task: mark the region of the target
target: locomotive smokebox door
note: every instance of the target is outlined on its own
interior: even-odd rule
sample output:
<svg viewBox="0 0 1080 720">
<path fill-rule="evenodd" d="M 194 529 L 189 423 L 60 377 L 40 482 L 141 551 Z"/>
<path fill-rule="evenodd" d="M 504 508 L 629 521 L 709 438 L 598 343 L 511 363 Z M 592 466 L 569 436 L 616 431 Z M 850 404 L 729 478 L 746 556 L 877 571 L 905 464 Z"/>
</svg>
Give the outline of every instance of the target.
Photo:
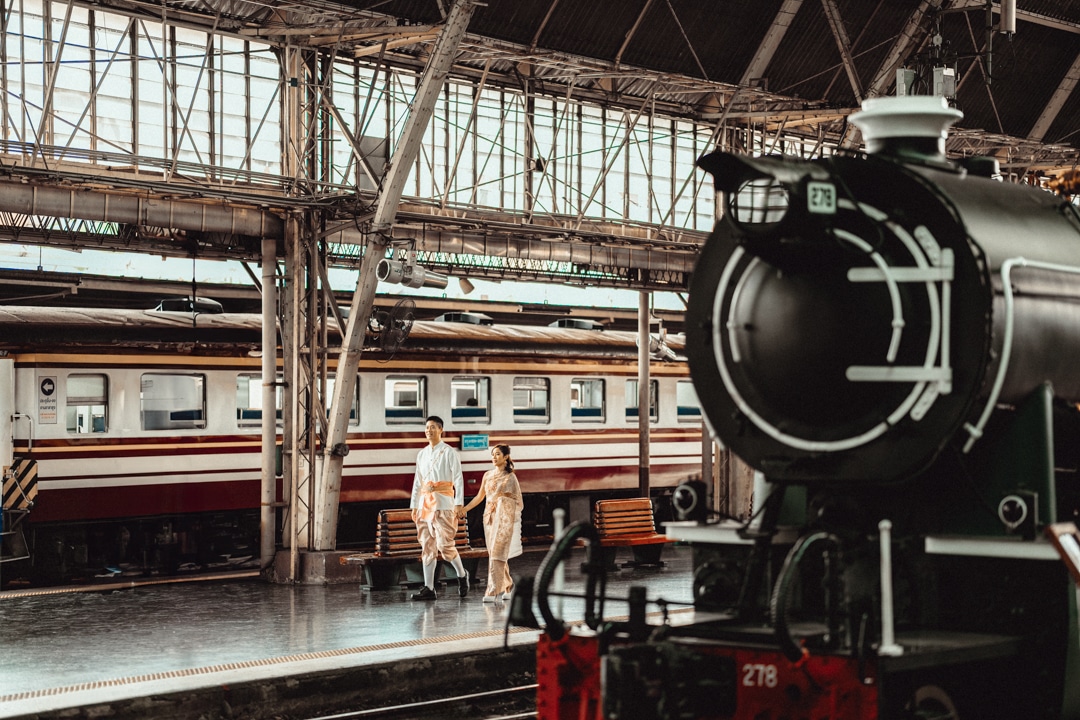
<svg viewBox="0 0 1080 720">
<path fill-rule="evenodd" d="M 812 161 L 717 152 L 701 158 L 698 165 L 712 174 L 724 212 L 702 250 L 692 281 L 687 319 L 687 356 L 710 427 L 740 457 L 778 483 L 851 483 L 903 481 L 929 466 L 967 419 L 985 379 L 992 348 L 993 286 L 982 249 L 975 244 L 954 200 L 937 185 L 961 181 L 987 203 L 1002 183 L 972 176 L 943 158 L 944 131 L 960 114 L 931 97 L 900 104 L 868 105 L 863 114 L 868 146 L 880 153 L 866 157 L 836 155 Z"/>
</svg>

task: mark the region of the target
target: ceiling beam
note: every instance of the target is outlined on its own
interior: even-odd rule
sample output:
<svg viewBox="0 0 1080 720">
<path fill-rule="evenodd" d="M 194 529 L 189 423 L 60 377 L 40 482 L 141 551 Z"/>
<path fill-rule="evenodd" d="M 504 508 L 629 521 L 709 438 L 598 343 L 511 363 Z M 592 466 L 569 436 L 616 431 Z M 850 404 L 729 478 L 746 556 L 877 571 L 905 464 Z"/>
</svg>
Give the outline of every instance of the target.
<svg viewBox="0 0 1080 720">
<path fill-rule="evenodd" d="M 627 33 L 622 44 L 619 49 L 614 59 L 615 66 L 619 66 L 623 55 L 629 44 L 639 28 L 645 16 L 653 3 L 653 0 L 646 0 L 644 5 L 633 25 Z"/>
<path fill-rule="evenodd" d="M 560 0 L 552 0 L 544 17 L 534 35 L 529 47 L 530 52 L 533 52 L 537 48 L 540 38 L 555 10 L 558 5 Z"/>
<path fill-rule="evenodd" d="M 353 53 L 353 57 L 358 58 L 379 54 L 400 47 L 404 47 L 431 40 L 438 35 L 438 30 L 434 30 L 429 33 L 425 33 L 412 37 L 408 37 L 400 38 L 395 40 L 360 46 L 355 49 Z M 323 44 L 336 44 L 335 40 L 328 40 L 327 43 L 313 42 L 316 46 Z"/>
<path fill-rule="evenodd" d="M 802 4 L 803 0 L 785 0 L 773 20 L 751 61 L 745 70 L 739 84 L 746 87 L 756 80 L 764 78 L 766 70 L 789 27 Z"/>
<path fill-rule="evenodd" d="M 1039 13 L 1026 10 L 1016 7 L 1016 21 L 1024 21 L 1080 35 L 1080 23 L 1063 20 L 1047 16 Z M 972 10 L 985 10 L 987 5 L 986 0 L 955 0 L 944 12 L 956 12 Z M 995 2 L 990 5 L 994 12 L 1000 14 L 1000 3 Z"/>
<path fill-rule="evenodd" d="M 332 32 L 324 25 L 306 23 L 287 26 L 279 22 L 270 23 L 258 28 L 246 28 L 239 30 L 240 36 L 263 39 L 269 39 L 286 37 L 339 38 L 353 42 L 367 41 L 372 42 L 388 41 L 397 38 L 430 38 L 437 35 L 438 27 L 430 25 L 407 25 L 397 26 L 389 25 L 363 26 L 353 23 L 345 22 L 334 27 Z"/>
<path fill-rule="evenodd" d="M 925 21 L 929 13 L 937 8 L 940 0 L 922 0 L 919 5 L 911 14 L 874 76 L 866 91 L 866 97 L 882 96 L 895 82 L 896 70 L 918 49 L 926 35 Z"/>
<path fill-rule="evenodd" d="M 829 109 L 811 109 L 798 111 L 776 110 L 717 112 L 702 113 L 699 117 L 705 120 L 709 120 L 725 118 L 731 120 L 780 121 L 817 124 L 821 122 L 841 121 L 859 108 L 831 108 Z"/>
<path fill-rule="evenodd" d="M 851 43 L 835 0 L 822 0 L 823 9 L 831 31 L 841 56 L 841 60 L 846 72 L 857 103 L 861 104 L 863 97 L 863 93 L 851 50 Z"/>
<path fill-rule="evenodd" d="M 1069 69 L 1061 80 L 1058 87 L 1034 124 L 1028 136 L 1030 140 L 1041 141 L 1058 115 L 1066 101 L 1073 91 L 1080 79 L 1080 55 L 1077 55 Z"/>
<path fill-rule="evenodd" d="M 926 35 L 925 21 L 929 13 L 938 8 L 941 0 L 922 0 L 910 16 L 886 55 L 866 90 L 865 97 L 875 97 L 883 95 L 895 82 L 896 70 L 912 55 L 917 51 Z M 844 135 L 838 144 L 840 148 L 850 149 L 858 146 L 861 141 L 861 134 L 853 124 L 849 124 L 844 131 Z"/>
</svg>

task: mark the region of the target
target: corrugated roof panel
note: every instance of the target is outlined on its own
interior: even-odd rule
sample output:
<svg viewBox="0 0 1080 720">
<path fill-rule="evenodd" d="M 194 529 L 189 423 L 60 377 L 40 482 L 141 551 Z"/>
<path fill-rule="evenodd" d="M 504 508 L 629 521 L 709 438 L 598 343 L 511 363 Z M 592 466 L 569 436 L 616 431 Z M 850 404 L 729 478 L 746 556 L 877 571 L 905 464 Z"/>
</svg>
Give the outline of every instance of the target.
<svg viewBox="0 0 1080 720">
<path fill-rule="evenodd" d="M 995 35 L 991 65 L 993 75 L 992 82 L 988 88 L 982 68 L 969 60 L 960 64 L 963 80 L 957 95 L 957 106 L 966 114 L 958 126 L 1026 137 L 1080 51 L 1080 36 L 1045 26 L 1025 23 L 1017 30 L 1024 32 L 1024 43 L 1010 42 L 1002 35 Z M 959 53 L 970 53 L 973 48 L 965 27 L 963 35 L 955 40 L 952 48 Z M 985 32 L 975 37 L 981 48 L 985 42 Z M 956 39 L 956 33 L 950 32 L 947 37 Z"/>
<path fill-rule="evenodd" d="M 1029 13 L 1048 19 L 1062 21 L 1075 26 L 1080 15 L 1080 3 L 1075 0 L 1020 0 L 1017 4 L 1018 14 Z M 1018 17 L 1018 31 L 1025 21 Z"/>
<path fill-rule="evenodd" d="M 539 46 L 583 56 L 613 61 L 626 35 L 632 29 L 645 0 L 631 0 L 619 3 L 583 2 L 576 0 L 561 0 L 552 15 L 539 38 Z"/>
<path fill-rule="evenodd" d="M 855 96 L 836 41 L 821 2 L 804 2 L 767 72 L 770 92 L 826 101 L 839 106 L 855 106 Z M 917 0 L 906 0 L 875 4 L 850 0 L 836 3 L 850 46 L 850 50 L 864 97 L 896 39 L 918 5 Z"/>
<path fill-rule="evenodd" d="M 831 88 L 837 101 L 848 106 L 853 105 L 853 96 L 840 60 L 840 53 L 830 31 L 820 1 L 803 3 L 766 71 L 769 91 L 785 95 L 790 95 L 813 100 L 825 100 Z"/>
<path fill-rule="evenodd" d="M 705 3 L 688 0 L 672 0 L 670 6 L 663 0 L 657 0 L 624 55 L 622 60 L 629 65 L 654 68 L 700 78 L 704 76 L 710 80 L 728 83 L 738 83 L 782 4 L 782 0 L 764 0 L 750 4 L 742 0 Z"/>
<path fill-rule="evenodd" d="M 1080 144 L 1080 93 L 1075 88 L 1070 94 L 1042 139 L 1044 142 L 1076 145 Z M 1080 52 L 1080 35 L 1076 35 L 1070 44 L 1074 60 Z"/>
<path fill-rule="evenodd" d="M 768 32 L 785 0 L 539 0 L 489 0 L 475 10 L 469 33 L 529 47 L 536 37 L 538 52 L 557 52 L 612 63 L 640 17 L 641 21 L 619 59 L 627 74 L 619 79 L 618 89 L 624 93 L 646 95 L 655 90 L 649 77 L 634 77 L 634 68 L 738 84 Z M 985 89 L 979 72 L 968 73 L 957 100 L 967 116 L 960 126 L 1025 138 L 1080 51 L 1080 0 L 1019 0 L 1017 34 L 1011 42 L 1001 35 L 995 36 L 993 101 Z M 854 106 L 855 98 L 821 0 L 803 0 L 764 73 L 768 92 L 841 107 Z M 856 69 L 864 94 L 922 4 L 922 0 L 834 0 L 850 41 Z M 947 8 L 960 4 L 954 0 L 939 17 L 948 50 L 967 56 L 960 64 L 961 79 L 985 44 L 985 5 L 975 4 L 960 13 Z M 442 18 L 436 0 L 357 0 L 353 6 L 411 22 L 436 23 Z M 1070 97 L 1044 139 L 1080 143 L 1080 113 L 1076 112 L 1078 102 Z M 935 14 L 929 12 L 914 33 L 917 47 L 931 31 Z M 881 93 L 895 94 L 894 73 L 887 72 Z M 689 108 L 701 95 L 669 95 Z M 550 65 L 537 69 L 540 76 L 559 72 Z M 241 7 L 245 0 L 223 0 Z"/>
</svg>

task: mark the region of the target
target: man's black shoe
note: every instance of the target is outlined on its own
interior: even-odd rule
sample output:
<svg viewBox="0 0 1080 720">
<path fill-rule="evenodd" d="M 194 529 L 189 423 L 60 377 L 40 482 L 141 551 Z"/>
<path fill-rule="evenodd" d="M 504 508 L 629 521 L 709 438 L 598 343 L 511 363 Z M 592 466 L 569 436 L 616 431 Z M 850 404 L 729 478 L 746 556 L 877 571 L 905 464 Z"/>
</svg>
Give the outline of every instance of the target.
<svg viewBox="0 0 1080 720">
<path fill-rule="evenodd" d="M 458 579 L 459 592 L 459 596 L 463 598 L 466 597 L 469 591 L 470 579 L 469 573 L 466 570 L 465 574 Z"/>
<path fill-rule="evenodd" d="M 432 589 L 424 585 L 421 590 L 415 593 L 410 597 L 414 600 L 437 600 L 437 593 Z"/>
</svg>

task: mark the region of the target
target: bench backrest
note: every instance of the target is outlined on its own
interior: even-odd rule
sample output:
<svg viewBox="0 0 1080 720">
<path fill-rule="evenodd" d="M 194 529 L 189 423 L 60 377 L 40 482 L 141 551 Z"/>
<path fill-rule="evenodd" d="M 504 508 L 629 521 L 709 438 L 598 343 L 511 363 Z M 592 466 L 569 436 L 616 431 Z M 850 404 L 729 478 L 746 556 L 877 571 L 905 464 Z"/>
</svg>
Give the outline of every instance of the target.
<svg viewBox="0 0 1080 720">
<path fill-rule="evenodd" d="M 419 555 L 422 550 L 417 538 L 416 526 L 411 517 L 411 512 L 408 508 L 400 510 L 383 510 L 379 512 L 375 549 L 375 555 Z M 458 529 L 455 539 L 455 545 L 459 551 L 471 549 L 466 518 L 459 518 Z"/>
<path fill-rule="evenodd" d="M 594 513 L 594 524 L 600 536 L 631 535 L 650 535 L 656 533 L 652 505 L 650 498 L 632 498 L 630 499 L 602 500 L 595 502 Z"/>
</svg>

